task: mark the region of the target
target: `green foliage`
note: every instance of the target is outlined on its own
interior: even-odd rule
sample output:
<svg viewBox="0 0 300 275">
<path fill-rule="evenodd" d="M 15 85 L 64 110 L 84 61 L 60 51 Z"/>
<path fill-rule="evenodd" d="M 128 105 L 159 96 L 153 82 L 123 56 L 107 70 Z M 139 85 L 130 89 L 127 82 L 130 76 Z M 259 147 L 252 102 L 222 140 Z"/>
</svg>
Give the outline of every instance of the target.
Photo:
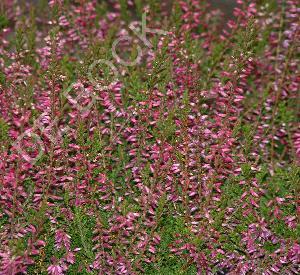
<svg viewBox="0 0 300 275">
<path fill-rule="evenodd" d="M 266 242 L 264 245 L 264 249 L 268 251 L 270 253 L 272 253 L 277 250 L 280 246 L 279 244 L 274 244 L 271 242 Z"/>
<path fill-rule="evenodd" d="M 0 14 L 0 31 L 4 28 L 8 27 L 9 23 L 9 21 L 5 14 Z"/>
<path fill-rule="evenodd" d="M 166 274 L 170 275 L 175 274 L 196 274 L 196 269 L 194 265 L 186 262 L 184 258 L 180 257 L 170 254 L 170 245 L 177 239 L 176 234 L 185 235 L 189 235 L 191 234 L 190 230 L 186 227 L 184 219 L 181 217 L 174 217 L 167 215 L 160 220 L 159 227 L 160 234 L 161 238 L 161 242 L 158 248 L 157 256 L 158 262 L 145 266 L 145 274 L 154 275 L 158 274 L 162 275 Z"/>
<path fill-rule="evenodd" d="M 5 85 L 6 79 L 5 75 L 1 70 L 0 72 L 0 85 Z"/>
<path fill-rule="evenodd" d="M 178 1 L 173 1 L 172 12 L 171 18 L 170 21 L 170 27 L 173 27 L 178 35 L 179 31 L 180 33 L 180 27 L 182 23 L 182 15 L 183 13 L 181 9 L 180 5 Z"/>
<path fill-rule="evenodd" d="M 89 216 L 83 212 L 83 209 L 77 208 L 75 208 L 75 217 L 73 222 L 68 230 L 70 234 L 73 241 L 72 244 L 73 247 L 80 247 L 84 248 L 79 252 L 80 256 L 85 258 L 87 260 L 93 260 L 94 256 L 94 254 L 92 250 L 93 245 L 92 242 L 92 236 L 93 238 L 92 232 L 95 226 L 95 218 L 91 216 Z"/>
<path fill-rule="evenodd" d="M 153 129 L 153 133 L 155 137 L 172 142 L 175 138 L 175 132 L 176 128 L 175 121 L 175 113 L 173 112 L 169 112 L 168 116 L 166 117 L 167 118 L 163 117 L 160 119 L 158 121 L 155 128 Z"/>
<path fill-rule="evenodd" d="M 150 14 L 151 14 L 153 18 L 160 18 L 161 11 L 161 7 L 160 2 L 159 0 L 147 0 L 147 1 L 149 5 L 150 10 Z"/>
<path fill-rule="evenodd" d="M 226 207 L 231 205 L 234 201 L 239 199 L 243 192 L 243 186 L 239 184 L 238 180 L 235 178 L 231 178 L 221 187 L 222 189 L 222 201 L 221 199 L 222 208 L 224 208 L 225 210 Z"/>
<path fill-rule="evenodd" d="M 61 60 L 61 64 L 60 64 L 62 72 L 62 73 L 68 77 L 68 79 L 75 80 L 76 68 L 74 62 L 72 62 L 70 61 L 70 57 L 65 55 Z"/>
<path fill-rule="evenodd" d="M 127 81 L 125 82 L 126 88 L 122 90 L 122 96 L 125 103 L 125 106 L 128 106 L 131 99 L 134 103 L 135 102 L 143 101 L 147 99 L 147 97 L 146 93 L 140 92 L 145 90 L 147 86 L 143 80 L 143 76 L 141 72 L 140 72 L 136 70 L 131 72 L 131 74 L 127 77 Z"/>
<path fill-rule="evenodd" d="M 25 34 L 23 33 L 25 33 L 24 29 L 20 28 L 19 27 L 16 31 L 15 44 L 16 51 L 19 55 L 25 48 L 25 45 L 26 41 Z"/>
<path fill-rule="evenodd" d="M 126 23 L 129 19 L 129 14 L 127 2 L 126 0 L 119 0 L 120 5 L 121 9 L 121 15 L 122 19 L 126 21 Z"/>
<path fill-rule="evenodd" d="M 182 101 L 182 103 L 183 107 L 178 110 L 178 116 L 182 121 L 186 121 L 189 114 L 190 114 L 191 110 L 190 103 L 189 105 L 190 99 L 189 91 L 187 90 L 185 90 L 183 94 Z"/>
<path fill-rule="evenodd" d="M 108 4 L 104 1 L 98 2 L 100 1 L 97 1 L 96 8 L 97 15 L 97 19 L 101 19 L 107 12 L 108 8 Z M 96 20 L 97 23 L 100 20 Z"/>
<path fill-rule="evenodd" d="M 297 117 L 297 116 L 295 113 L 295 109 L 288 105 L 288 103 L 291 105 L 291 102 L 284 102 L 283 100 L 283 102 L 279 102 L 277 119 L 277 123 L 284 123 L 288 124 L 292 122 L 294 122 Z"/>
<path fill-rule="evenodd" d="M 167 45 L 168 41 L 167 38 L 164 42 L 164 46 L 162 48 L 156 55 L 154 62 L 153 61 L 152 71 L 148 79 L 147 84 L 149 90 L 152 90 L 155 86 L 159 84 L 161 88 L 162 87 L 166 87 L 165 86 L 170 78 L 171 74 L 171 63 L 167 54 Z"/>
<path fill-rule="evenodd" d="M 0 228 L 1 230 L 4 225 L 9 223 L 9 219 L 8 215 L 4 214 L 0 217 Z M 2 214 L 4 212 L 1 208 L 0 210 Z"/>
<path fill-rule="evenodd" d="M 246 124 L 241 127 L 241 130 L 244 141 L 244 151 L 246 156 L 248 156 L 252 148 L 253 144 L 253 137 L 255 132 L 253 128 L 253 125 L 249 124 Z"/>
<path fill-rule="evenodd" d="M 134 0 L 135 5 L 136 9 L 137 16 L 139 17 L 140 20 L 142 18 L 143 10 L 143 0 Z"/>
<path fill-rule="evenodd" d="M 3 144 L 9 140 L 9 134 L 8 136 L 9 127 L 5 121 L 3 120 L 5 119 L 0 118 L 0 143 L 4 143 Z"/>
<path fill-rule="evenodd" d="M 38 210 L 30 209 L 27 211 L 26 216 L 26 220 L 29 224 L 33 224 L 33 225 L 41 228 L 42 230 L 43 228 L 43 226 L 48 220 L 46 213 L 47 208 L 46 201 L 41 202 L 41 206 Z"/>
</svg>

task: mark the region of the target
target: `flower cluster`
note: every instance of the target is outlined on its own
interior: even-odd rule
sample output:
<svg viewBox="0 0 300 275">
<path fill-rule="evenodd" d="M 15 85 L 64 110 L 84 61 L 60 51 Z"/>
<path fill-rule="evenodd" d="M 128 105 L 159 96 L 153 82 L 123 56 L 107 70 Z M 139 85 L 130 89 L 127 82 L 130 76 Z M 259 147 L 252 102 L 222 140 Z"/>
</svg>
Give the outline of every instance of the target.
<svg viewBox="0 0 300 275">
<path fill-rule="evenodd" d="M 297 118 L 299 114 L 299 73 L 297 54 L 299 35 L 299 9 L 295 0 L 267 1 L 238 1 L 227 24 L 217 18 L 223 11 L 215 10 L 208 1 L 114 1 L 68 1 L 52 0 L 47 4 L 20 4 L 16 1 L 3 1 L 0 8 L 0 274 L 166 274 L 297 274 L 300 265 L 299 224 L 300 133 Z"/>
</svg>

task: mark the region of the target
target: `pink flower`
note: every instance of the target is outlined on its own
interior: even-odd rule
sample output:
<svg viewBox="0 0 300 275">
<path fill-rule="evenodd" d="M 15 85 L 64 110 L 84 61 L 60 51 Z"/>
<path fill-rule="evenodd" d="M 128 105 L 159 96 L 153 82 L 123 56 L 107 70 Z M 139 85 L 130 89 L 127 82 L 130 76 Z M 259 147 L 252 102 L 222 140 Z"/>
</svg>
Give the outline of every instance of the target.
<svg viewBox="0 0 300 275">
<path fill-rule="evenodd" d="M 70 249 L 70 243 L 71 237 L 62 230 L 57 230 L 55 234 L 55 246 L 57 249 L 61 249 L 63 247 L 68 250 Z"/>
<path fill-rule="evenodd" d="M 48 274 L 53 275 L 63 275 L 63 268 L 59 265 L 51 265 L 47 268 Z"/>
</svg>

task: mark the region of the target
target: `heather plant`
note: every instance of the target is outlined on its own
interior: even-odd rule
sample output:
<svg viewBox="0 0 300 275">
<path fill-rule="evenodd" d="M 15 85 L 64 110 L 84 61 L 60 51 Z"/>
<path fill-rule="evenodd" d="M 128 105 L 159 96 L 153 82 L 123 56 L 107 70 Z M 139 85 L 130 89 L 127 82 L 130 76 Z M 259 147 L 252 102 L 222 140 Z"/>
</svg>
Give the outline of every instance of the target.
<svg viewBox="0 0 300 275">
<path fill-rule="evenodd" d="M 265 274 L 298 274 L 300 265 L 299 222 L 300 151 L 298 42 L 299 38 L 299 5 L 295 0 L 237 1 L 231 17 L 224 23 L 222 12 L 213 1 L 186 0 L 182 1 L 135 0 L 31 1 L 15 1 L 3 0 L 0 6 L 0 274 Z"/>
</svg>

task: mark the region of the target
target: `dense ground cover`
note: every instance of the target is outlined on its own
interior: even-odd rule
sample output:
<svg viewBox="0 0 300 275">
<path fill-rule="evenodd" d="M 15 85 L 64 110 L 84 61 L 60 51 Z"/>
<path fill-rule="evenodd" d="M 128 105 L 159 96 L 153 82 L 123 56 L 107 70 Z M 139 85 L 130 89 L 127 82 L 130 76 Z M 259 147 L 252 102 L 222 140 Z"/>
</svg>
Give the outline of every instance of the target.
<svg viewBox="0 0 300 275">
<path fill-rule="evenodd" d="M 282 0 L 238 1 L 233 13 L 234 17 L 225 24 L 221 11 L 207 1 L 186 0 L 178 1 L 136 0 L 132 1 L 56 0 L 35 2 L 2 0 L 0 5 L 0 270 L 1 274 L 298 274 L 300 261 L 299 226 L 300 143 L 299 118 L 299 7 L 296 0 Z"/>
</svg>

